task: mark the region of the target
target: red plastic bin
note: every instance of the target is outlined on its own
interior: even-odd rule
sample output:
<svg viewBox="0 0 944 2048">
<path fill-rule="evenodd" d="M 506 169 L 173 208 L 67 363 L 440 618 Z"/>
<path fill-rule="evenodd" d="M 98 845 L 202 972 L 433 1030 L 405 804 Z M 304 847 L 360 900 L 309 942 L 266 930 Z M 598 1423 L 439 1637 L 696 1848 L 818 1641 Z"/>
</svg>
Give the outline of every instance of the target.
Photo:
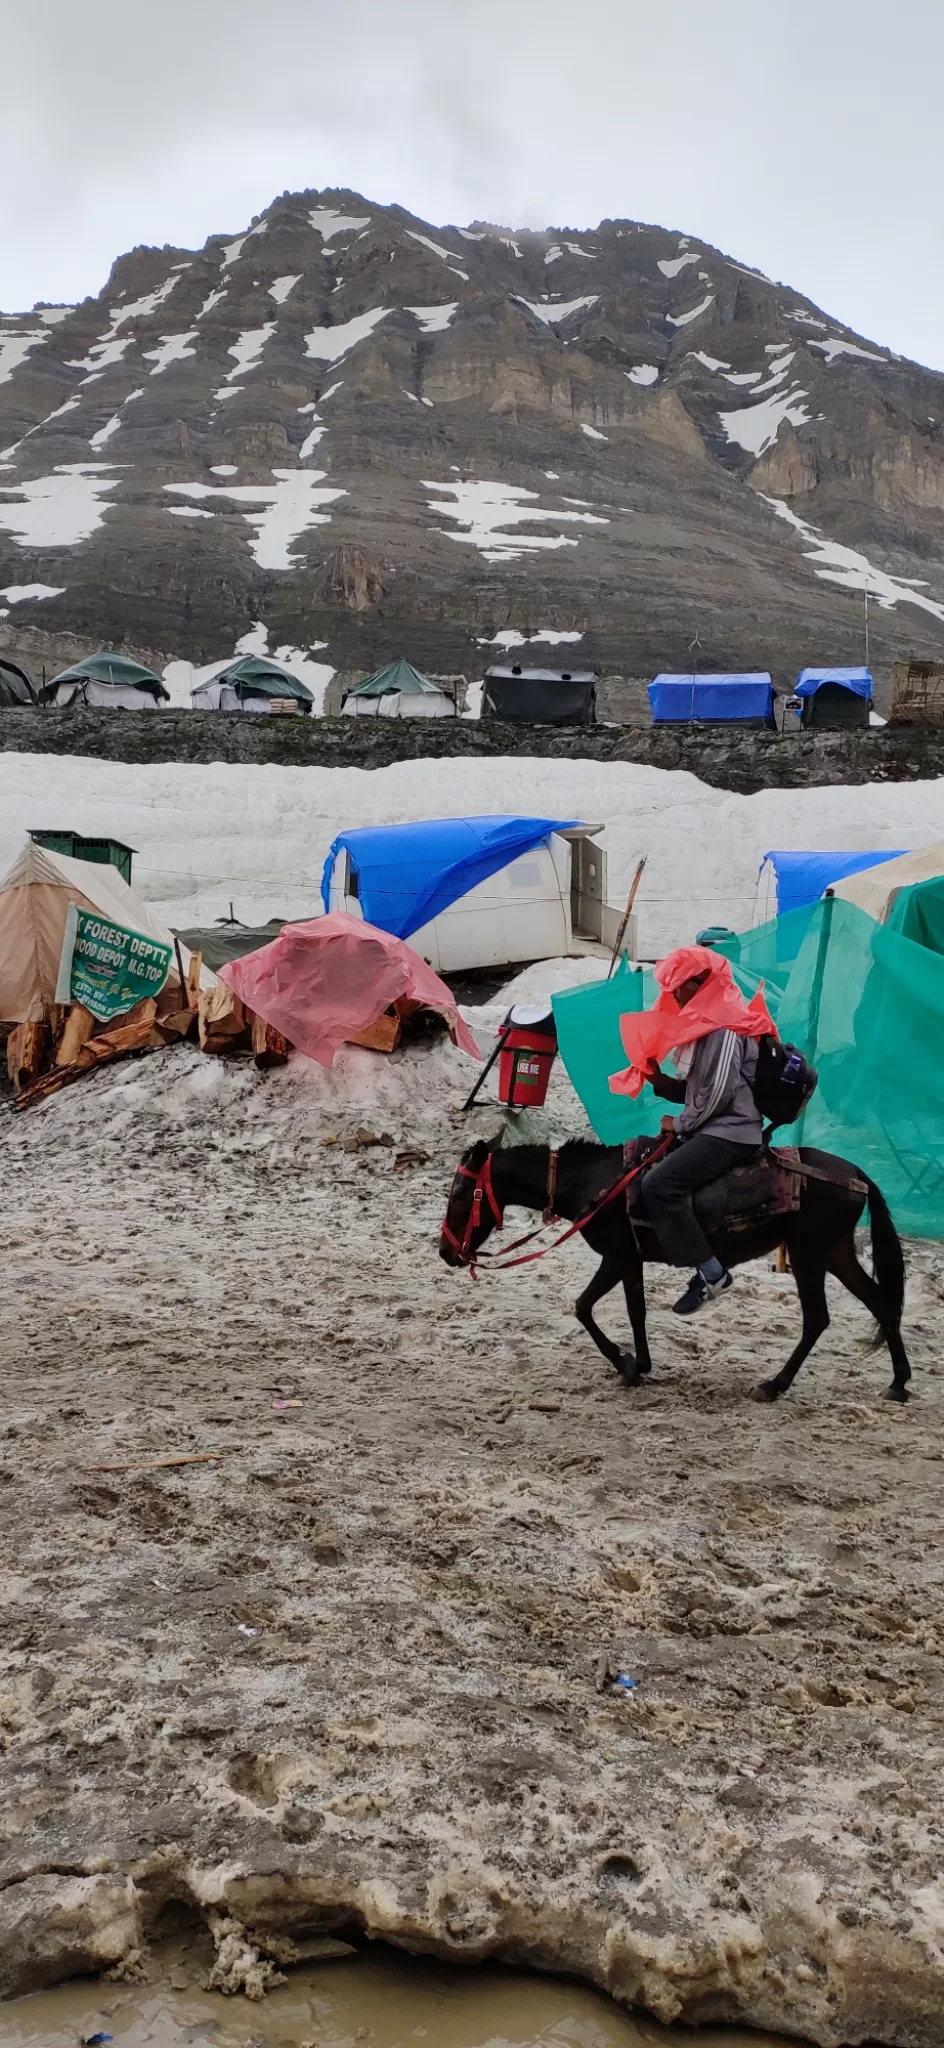
<svg viewBox="0 0 944 2048">
<path fill-rule="evenodd" d="M 552 1037 L 527 1026 L 507 1029 L 499 1061 L 498 1097 L 501 1103 L 510 1107 L 519 1108 L 544 1105 L 557 1047 L 556 1033 Z"/>
</svg>

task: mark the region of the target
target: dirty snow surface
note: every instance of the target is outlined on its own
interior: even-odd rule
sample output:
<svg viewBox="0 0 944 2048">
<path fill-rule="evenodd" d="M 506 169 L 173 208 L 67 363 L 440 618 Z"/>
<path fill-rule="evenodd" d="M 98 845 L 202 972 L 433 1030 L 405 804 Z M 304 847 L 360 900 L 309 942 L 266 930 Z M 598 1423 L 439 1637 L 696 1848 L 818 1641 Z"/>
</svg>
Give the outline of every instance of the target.
<svg viewBox="0 0 944 2048">
<path fill-rule="evenodd" d="M 165 1898 L 226 1910 L 258 1939 L 334 1917 L 463 1960 L 495 1953 L 586 1975 L 664 2019 L 741 2019 L 827 2044 L 868 2040 L 926 2048 L 940 2043 L 941 1689 L 944 1414 L 937 1256 L 913 1251 L 907 1323 L 918 1397 L 902 1411 L 881 1400 L 888 1361 L 868 1353 L 869 1319 L 845 1295 L 831 1294 L 832 1327 L 782 1408 L 753 1405 L 750 1388 L 786 1358 L 800 1327 L 792 1283 L 758 1262 L 708 1315 L 684 1326 L 668 1311 L 677 1285 L 663 1272 L 649 1282 L 652 1382 L 630 1391 L 574 1325 L 572 1302 L 596 1263 L 579 1240 L 545 1262 L 473 1284 L 437 1260 L 437 1229 L 460 1148 L 498 1123 L 495 1107 L 459 1114 L 474 1066 L 442 1043 L 391 1057 L 344 1049 L 330 1078 L 298 1059 L 269 1075 L 183 1047 L 107 1070 L 23 1116 L 0 1111 L 4 1261 L 1 1313 L 5 1784 L 12 1822 L 2 1848 L 2 1985 L 11 1989 L 33 1968 L 93 1969 L 131 1957 Z M 471 1019 L 484 1048 L 505 1007 L 580 972 L 561 962 L 531 973 Z M 216 1917 L 224 1981 L 258 1987 L 265 1968 Z M 579 1130 L 580 1112 L 561 1078 L 539 1130 Z M 637 1680 L 622 1697 L 595 1689 L 606 1665 Z M 625 1313 L 614 1295 L 600 1314 L 622 1341 Z M 359 1149 L 359 1128 L 394 1142 Z"/>
</svg>

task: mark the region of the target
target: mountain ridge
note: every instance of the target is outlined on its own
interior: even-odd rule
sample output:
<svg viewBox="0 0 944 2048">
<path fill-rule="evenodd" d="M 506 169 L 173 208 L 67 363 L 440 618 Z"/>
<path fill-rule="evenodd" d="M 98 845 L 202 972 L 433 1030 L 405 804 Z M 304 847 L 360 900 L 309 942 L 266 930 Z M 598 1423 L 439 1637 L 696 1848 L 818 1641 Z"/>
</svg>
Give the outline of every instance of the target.
<svg viewBox="0 0 944 2048">
<path fill-rule="evenodd" d="M 104 641 L 166 660 L 220 660 L 249 628 L 345 674 L 406 650 L 424 666 L 468 673 L 519 635 L 579 633 L 579 657 L 620 675 L 690 667 L 770 667 L 784 682 L 803 661 L 863 658 L 863 591 L 870 588 L 873 656 L 879 668 L 905 653 L 940 655 L 944 635 L 944 377 L 872 344 L 799 293 L 689 235 L 615 218 L 590 229 L 509 230 L 489 223 L 442 227 L 336 188 L 279 196 L 239 235 L 212 234 L 199 252 L 141 245 L 116 259 L 103 291 L 76 306 L 0 317 L 0 643 L 54 664 L 59 646 Z"/>
</svg>

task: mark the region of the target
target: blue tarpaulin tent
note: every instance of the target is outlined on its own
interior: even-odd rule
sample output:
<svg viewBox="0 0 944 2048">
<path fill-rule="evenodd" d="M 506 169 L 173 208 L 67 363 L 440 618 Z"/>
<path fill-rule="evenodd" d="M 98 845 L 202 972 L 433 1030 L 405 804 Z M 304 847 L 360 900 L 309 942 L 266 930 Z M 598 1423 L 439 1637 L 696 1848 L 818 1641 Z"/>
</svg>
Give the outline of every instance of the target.
<svg viewBox="0 0 944 2048">
<path fill-rule="evenodd" d="M 872 697 L 872 677 L 867 668 L 827 668 L 807 667 L 799 674 L 794 693 L 802 698 L 811 697 L 824 685 L 831 684 L 838 685 L 870 701 Z"/>
<path fill-rule="evenodd" d="M 477 885 L 557 832 L 571 829 L 576 822 L 501 814 L 356 829 L 339 835 L 332 844 L 323 872 L 322 899 L 326 912 L 329 908 L 332 872 L 337 853 L 344 848 L 357 879 L 357 897 L 366 921 L 404 940 Z"/>
<path fill-rule="evenodd" d="M 771 850 L 765 854 L 762 867 L 768 862 L 773 866 L 776 879 L 777 913 L 782 916 L 791 911 L 816 902 L 828 887 L 850 875 L 899 857 L 894 850 L 848 852 L 794 851 Z"/>
<path fill-rule="evenodd" d="M 661 674 L 647 687 L 654 722 L 704 722 L 731 721 L 773 724 L 773 687 L 769 672 L 693 676 Z"/>
</svg>

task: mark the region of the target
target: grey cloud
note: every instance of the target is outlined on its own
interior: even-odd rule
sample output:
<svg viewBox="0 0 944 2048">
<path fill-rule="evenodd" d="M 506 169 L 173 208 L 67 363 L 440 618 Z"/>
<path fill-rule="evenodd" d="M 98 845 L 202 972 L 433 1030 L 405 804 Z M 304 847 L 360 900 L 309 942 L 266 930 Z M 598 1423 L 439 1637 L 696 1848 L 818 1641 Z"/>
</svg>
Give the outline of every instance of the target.
<svg viewBox="0 0 944 2048">
<path fill-rule="evenodd" d="M 211 231 L 237 232 L 283 188 L 351 185 L 377 202 L 398 201 L 437 223 L 481 216 L 512 225 L 593 225 L 603 214 L 635 216 L 694 234 L 796 286 L 860 331 L 917 358 L 944 366 L 944 287 L 938 253 L 941 174 L 937 106 L 944 55 L 944 11 L 921 0 L 897 0 L 893 34 L 880 0 L 673 0 L 392 0 L 163 0 L 155 7 L 138 0 L 8 0 L 5 58 L 4 196 L 0 300 L 8 309 L 98 291 L 116 254 L 138 241 L 200 245 Z"/>
</svg>

